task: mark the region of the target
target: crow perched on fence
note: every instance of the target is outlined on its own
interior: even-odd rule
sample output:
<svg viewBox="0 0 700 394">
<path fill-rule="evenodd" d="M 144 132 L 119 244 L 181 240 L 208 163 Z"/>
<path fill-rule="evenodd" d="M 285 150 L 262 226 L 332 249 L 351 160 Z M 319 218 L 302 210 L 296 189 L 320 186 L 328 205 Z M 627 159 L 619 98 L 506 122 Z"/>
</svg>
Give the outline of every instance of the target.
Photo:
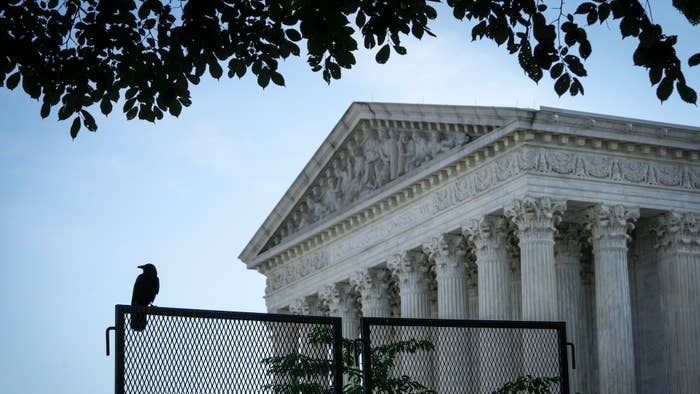
<svg viewBox="0 0 700 394">
<path fill-rule="evenodd" d="M 137 331 L 141 331 L 145 329 L 147 323 L 145 310 L 154 300 L 159 291 L 159 282 L 156 267 L 151 263 L 139 266 L 143 271 L 137 278 L 134 284 L 131 304 L 134 309 L 131 316 L 130 325 L 133 330 Z"/>
</svg>

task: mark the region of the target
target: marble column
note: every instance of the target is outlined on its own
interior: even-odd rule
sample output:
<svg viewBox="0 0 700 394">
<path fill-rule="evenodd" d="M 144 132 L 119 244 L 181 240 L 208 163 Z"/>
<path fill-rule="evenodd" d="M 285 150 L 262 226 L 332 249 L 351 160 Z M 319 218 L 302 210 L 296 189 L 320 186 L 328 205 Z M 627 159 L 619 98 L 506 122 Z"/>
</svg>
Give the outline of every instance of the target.
<svg viewBox="0 0 700 394">
<path fill-rule="evenodd" d="M 506 239 L 508 227 L 505 218 L 488 216 L 480 220 L 474 220 L 464 228 L 464 234 L 475 244 L 476 263 L 478 267 L 479 319 L 502 320 L 507 320 L 509 316 L 510 268 Z"/>
<path fill-rule="evenodd" d="M 669 392 L 678 393 L 696 392 L 700 386 L 700 214 L 690 213 L 669 212 L 658 217 L 654 230 L 658 238 L 656 246 L 659 258 L 659 266 L 660 286 L 665 343 L 666 377 Z"/>
<path fill-rule="evenodd" d="M 357 310 L 356 295 L 349 284 L 346 282 L 342 282 L 327 286 L 318 294 L 321 301 L 327 308 L 330 316 L 340 317 L 342 320 L 342 332 L 343 338 L 352 339 L 359 337 L 359 322 Z"/>
<path fill-rule="evenodd" d="M 602 393 L 635 393 L 635 366 L 627 252 L 628 233 L 633 227 L 633 223 L 639 216 L 639 210 L 618 205 L 614 206 L 599 204 L 586 211 L 587 227 L 591 233 L 591 241 L 594 257 L 597 341 L 598 355 L 598 391 Z"/>
<path fill-rule="evenodd" d="M 401 318 L 430 318 L 430 286 L 429 265 L 427 257 L 421 250 L 410 250 L 394 256 L 388 261 L 388 267 L 399 280 L 399 291 L 401 307 Z"/>
<path fill-rule="evenodd" d="M 565 223 L 560 226 L 560 230 L 555 238 L 555 260 L 558 288 L 559 319 L 566 322 L 566 328 L 567 340 L 574 344 L 577 355 L 584 355 L 591 351 L 584 346 L 583 333 L 583 317 L 582 300 L 583 296 L 581 278 L 581 248 L 582 230 L 580 225 L 573 223 Z M 572 392 L 590 392 L 590 388 L 584 387 L 584 378 L 583 363 L 579 362 L 577 369 L 570 369 L 570 386 Z"/>
<path fill-rule="evenodd" d="M 299 353 L 313 360 L 323 359 L 327 361 L 330 357 L 330 347 L 322 343 L 314 343 L 312 339 L 316 325 L 305 323 L 299 325 Z M 320 300 L 315 296 L 309 296 L 294 300 L 291 304 L 289 308 L 292 314 L 301 315 L 322 315 Z M 305 381 L 310 384 L 314 383 L 319 385 L 323 388 L 329 388 L 331 383 L 331 375 L 326 376 L 319 375 L 308 377 Z"/>
<path fill-rule="evenodd" d="M 520 257 L 518 244 L 513 242 L 512 233 L 509 233 L 509 251 L 510 283 L 509 320 L 522 320 L 521 288 Z M 519 376 L 523 375 L 523 333 L 518 331 L 513 331 L 514 340 L 513 361 L 516 375 Z"/>
<path fill-rule="evenodd" d="M 467 268 L 465 260 L 466 250 L 466 244 L 464 239 L 461 235 L 445 234 L 439 238 L 435 238 L 432 243 L 424 246 L 423 250 L 435 263 L 435 270 L 437 286 L 438 312 L 438 318 L 445 319 L 466 319 L 468 311 Z"/>
<path fill-rule="evenodd" d="M 583 375 L 582 377 L 586 391 L 581 392 L 597 392 L 597 384 L 598 380 L 597 371 L 597 346 L 595 312 L 596 309 L 593 265 L 592 258 L 586 258 L 582 266 L 581 279 L 582 291 L 581 306 L 583 317 L 582 321 L 583 343 L 583 348 L 589 350 L 585 352 L 577 351 L 577 367 L 579 364 Z"/>
<path fill-rule="evenodd" d="M 505 210 L 505 214 L 510 217 L 517 227 L 521 260 L 522 318 L 526 320 L 549 321 L 556 321 L 558 317 L 557 288 L 556 273 L 554 261 L 554 240 L 555 226 L 559 221 L 566 206 L 565 201 L 553 200 L 546 197 L 526 197 L 513 201 Z"/>
<path fill-rule="evenodd" d="M 476 262 L 478 269 L 478 307 L 480 319 L 500 320 L 509 320 L 510 282 L 510 275 L 509 256 L 507 246 L 507 221 L 501 217 L 486 216 L 480 220 L 473 220 L 463 228 L 465 234 L 475 246 Z M 491 392 L 497 389 L 507 382 L 516 378 L 515 361 L 512 356 L 512 350 L 515 344 L 514 339 L 510 332 L 505 332 L 498 330 L 486 329 L 481 331 L 479 339 L 480 392 Z"/>
<path fill-rule="evenodd" d="M 429 260 L 422 250 L 409 250 L 403 253 L 395 255 L 387 262 L 390 269 L 398 279 L 400 302 L 401 318 L 430 318 L 431 308 Z M 430 353 L 421 351 L 411 354 L 404 354 L 400 359 L 404 374 L 411 376 L 418 382 L 429 388 L 433 388 L 433 367 Z M 404 327 L 400 335 L 400 340 L 432 340 L 429 328 L 413 327 Z"/>
<path fill-rule="evenodd" d="M 435 263 L 435 270 L 437 286 L 438 318 L 443 319 L 468 319 L 468 306 L 467 269 L 465 257 L 467 251 L 465 239 L 460 235 L 450 234 L 445 234 L 438 238 L 434 238 L 430 244 L 424 246 L 423 250 Z M 437 392 L 442 393 L 458 392 L 469 385 L 470 377 L 478 373 L 474 359 L 475 354 L 472 350 L 476 343 L 473 330 L 450 327 L 434 328 L 433 333 L 436 343 L 436 360 L 435 367 Z"/>
<path fill-rule="evenodd" d="M 521 290 L 521 315 L 523 320 L 548 321 L 559 321 L 556 272 L 554 257 L 554 242 L 555 226 L 559 221 L 566 206 L 565 201 L 555 200 L 545 197 L 526 197 L 515 200 L 505 208 L 504 212 L 516 226 L 520 256 Z M 542 361 L 559 357 L 556 348 L 545 342 L 542 331 L 529 330 L 523 333 L 523 373 L 535 376 L 558 376 L 560 372 Z"/>
<path fill-rule="evenodd" d="M 288 323 L 272 321 L 267 321 L 263 323 L 267 328 L 270 340 L 271 350 L 271 356 L 278 357 L 284 357 L 298 352 L 298 347 L 299 331 L 296 325 Z M 279 387 L 291 383 L 292 376 L 277 374 L 272 374 L 271 380 L 265 383 L 270 383 Z M 290 311 L 283 311 L 279 310 L 274 313 L 286 314 Z"/>
</svg>

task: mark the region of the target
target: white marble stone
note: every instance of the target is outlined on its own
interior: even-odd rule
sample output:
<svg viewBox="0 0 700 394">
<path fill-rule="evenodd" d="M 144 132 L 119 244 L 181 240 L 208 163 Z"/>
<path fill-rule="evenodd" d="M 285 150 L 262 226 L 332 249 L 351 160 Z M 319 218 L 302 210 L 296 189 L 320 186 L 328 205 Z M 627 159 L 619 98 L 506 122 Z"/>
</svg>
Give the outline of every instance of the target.
<svg viewBox="0 0 700 394">
<path fill-rule="evenodd" d="M 590 352 L 583 338 L 583 292 L 581 280 L 582 271 L 581 262 L 581 255 L 582 229 L 580 225 L 573 223 L 564 223 L 560 227 L 555 240 L 555 256 L 558 290 L 558 313 L 559 319 L 566 322 L 567 340 L 573 343 L 577 350 L 579 356 L 584 355 Z M 588 369 L 588 365 L 579 362 L 579 367 L 575 370 L 571 370 L 569 375 L 572 392 L 591 392 L 590 387 L 586 384 L 584 367 Z"/>
<path fill-rule="evenodd" d="M 474 220 L 464 227 L 464 233 L 475 246 L 476 262 L 479 271 L 478 278 L 479 304 L 479 318 L 491 320 L 508 320 L 510 311 L 510 267 L 507 241 L 508 237 L 508 228 L 507 221 L 502 217 L 487 217 L 478 220 Z M 496 390 L 509 379 L 514 378 L 518 368 L 517 359 L 512 356 L 512 352 L 516 345 L 513 337 L 507 333 L 503 333 L 490 330 L 483 332 L 479 343 L 480 387 L 482 392 L 490 392 Z"/>
<path fill-rule="evenodd" d="M 660 286 L 665 337 L 666 381 L 670 392 L 694 392 L 700 387 L 700 215 L 681 212 L 669 212 L 658 217 L 655 231 L 658 235 L 657 248 L 659 255 Z"/>
<path fill-rule="evenodd" d="M 467 319 L 469 306 L 467 282 L 467 264 L 465 258 L 467 251 L 467 245 L 462 235 L 444 234 L 423 247 L 424 252 L 434 261 L 437 287 L 438 318 L 445 319 Z M 442 393 L 457 392 L 468 386 L 470 374 L 478 373 L 476 366 L 477 353 L 473 349 L 476 344 L 475 337 L 465 335 L 467 331 L 447 328 L 433 330 L 436 346 L 436 365 L 441 366 L 436 370 L 435 385 L 437 391 Z"/>
<path fill-rule="evenodd" d="M 633 228 L 633 223 L 639 216 L 639 210 L 621 205 L 612 206 L 599 204 L 587 210 L 588 226 L 591 232 L 591 240 L 595 262 L 596 323 L 599 373 L 598 392 L 636 393 L 635 365 L 627 253 L 628 231 Z"/>
</svg>

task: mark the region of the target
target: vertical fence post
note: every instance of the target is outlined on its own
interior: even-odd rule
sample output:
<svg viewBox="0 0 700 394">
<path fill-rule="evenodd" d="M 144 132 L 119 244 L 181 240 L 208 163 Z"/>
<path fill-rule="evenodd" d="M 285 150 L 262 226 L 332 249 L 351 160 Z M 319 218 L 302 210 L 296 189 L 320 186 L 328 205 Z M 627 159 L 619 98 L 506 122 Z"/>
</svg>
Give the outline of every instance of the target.
<svg viewBox="0 0 700 394">
<path fill-rule="evenodd" d="M 372 367 L 371 362 L 371 341 L 370 322 L 364 316 L 361 320 L 362 355 L 362 369 L 364 393 L 367 394 L 371 394 L 373 389 L 372 385 L 371 372 Z"/>
<path fill-rule="evenodd" d="M 566 394 L 570 393 L 569 382 L 569 367 L 567 352 L 567 341 L 566 334 L 565 323 L 561 322 L 557 322 L 558 327 L 557 328 L 559 343 L 560 372 L 561 378 L 561 392 Z"/>
<path fill-rule="evenodd" d="M 125 334 L 125 323 L 124 312 L 120 306 L 115 306 L 115 323 L 116 328 L 115 333 L 115 394 L 124 394 L 125 390 L 124 385 L 124 356 Z"/>
<path fill-rule="evenodd" d="M 342 322 L 340 318 L 337 318 L 333 320 L 332 328 L 333 332 L 333 354 L 332 358 L 333 372 L 333 380 L 334 392 L 338 394 L 343 394 L 343 366 L 344 364 L 342 354 L 342 343 L 343 339 L 342 332 Z"/>
</svg>

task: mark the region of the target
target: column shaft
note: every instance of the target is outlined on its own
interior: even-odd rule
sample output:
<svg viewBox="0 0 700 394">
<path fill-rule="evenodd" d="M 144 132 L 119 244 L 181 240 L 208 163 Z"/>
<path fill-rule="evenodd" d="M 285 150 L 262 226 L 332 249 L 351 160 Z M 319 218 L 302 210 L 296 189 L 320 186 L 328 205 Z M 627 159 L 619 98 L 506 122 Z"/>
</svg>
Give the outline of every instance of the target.
<svg viewBox="0 0 700 394">
<path fill-rule="evenodd" d="M 558 320 L 557 286 L 554 253 L 554 238 L 555 227 L 567 204 L 563 201 L 553 201 L 545 197 L 527 197 L 514 201 L 505 209 L 506 215 L 510 217 L 517 226 L 521 261 L 522 316 L 524 320 Z"/>
<path fill-rule="evenodd" d="M 389 267 L 395 274 L 399 281 L 400 311 L 402 318 L 430 318 L 431 312 L 430 281 L 429 269 L 427 256 L 421 251 L 410 250 L 396 256 L 388 262 Z M 433 388 L 433 362 L 430 352 L 418 351 L 413 354 L 403 354 L 400 360 L 404 374 L 410 376 L 416 381 L 429 388 Z M 430 329 L 418 327 L 403 327 L 400 334 L 400 340 L 432 340 Z"/>
<path fill-rule="evenodd" d="M 510 270 L 509 257 L 506 240 L 507 234 L 507 223 L 503 217 L 486 217 L 480 220 L 475 220 L 465 227 L 464 232 L 475 245 L 476 263 L 478 267 L 478 310 L 480 319 L 508 320 L 510 310 Z M 515 379 L 517 370 L 512 352 L 516 344 L 510 332 L 491 330 L 481 330 L 479 338 L 480 392 L 492 392 L 508 381 Z"/>
<path fill-rule="evenodd" d="M 666 375 L 669 392 L 694 392 L 700 385 L 700 218 L 699 214 L 670 212 L 660 216 L 654 229 L 660 239 L 656 246 L 659 252 L 659 266 L 660 286 L 664 324 Z"/>
<path fill-rule="evenodd" d="M 568 223 L 562 226 L 556 238 L 555 253 L 558 290 L 558 307 L 559 318 L 566 322 L 567 339 L 575 345 L 578 354 L 584 354 L 590 350 L 584 348 L 583 331 L 582 326 L 583 322 L 581 270 L 581 247 L 580 242 L 581 236 L 580 229 L 576 225 Z M 583 389 L 584 363 L 579 363 L 579 368 L 570 370 L 571 392 L 588 392 Z"/>
<path fill-rule="evenodd" d="M 445 319 L 468 319 L 468 311 L 467 265 L 465 260 L 466 250 L 466 244 L 462 235 L 445 234 L 441 237 L 434 239 L 430 245 L 424 246 L 424 252 L 435 261 L 435 268 L 438 297 L 438 318 Z M 447 327 L 445 328 L 433 328 L 432 336 L 436 343 L 435 359 L 436 387 L 438 393 L 456 393 L 461 391 L 470 384 L 470 377 L 474 376 L 479 372 L 474 361 L 475 353 L 473 349 L 476 344 L 475 338 L 471 330 Z"/>
<path fill-rule="evenodd" d="M 631 222 L 639 217 L 638 211 L 620 206 L 597 205 L 587 211 L 595 262 L 595 280 L 596 317 L 599 377 L 599 392 L 635 393 L 635 366 L 631 309 L 627 255 L 627 231 L 632 228 Z"/>
</svg>

